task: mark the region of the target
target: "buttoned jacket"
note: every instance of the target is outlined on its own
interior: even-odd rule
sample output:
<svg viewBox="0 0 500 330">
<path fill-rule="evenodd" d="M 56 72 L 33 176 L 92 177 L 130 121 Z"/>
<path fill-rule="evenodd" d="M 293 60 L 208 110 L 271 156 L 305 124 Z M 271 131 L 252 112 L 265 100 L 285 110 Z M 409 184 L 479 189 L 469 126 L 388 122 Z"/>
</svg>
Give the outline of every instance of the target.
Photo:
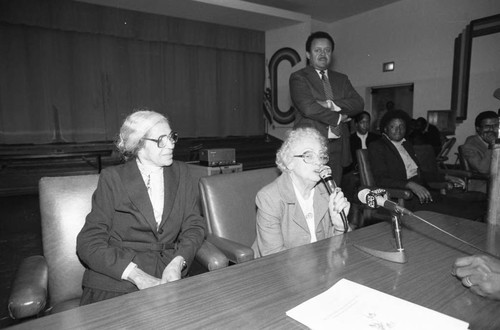
<svg viewBox="0 0 500 330">
<path fill-rule="evenodd" d="M 131 283 L 120 278 L 131 261 L 148 274 L 160 278 L 165 267 L 174 257 L 180 255 L 190 264 L 204 239 L 206 226 L 205 221 L 200 214 L 197 183 L 190 175 L 186 164 L 174 161 L 172 165 L 164 168 L 164 206 L 161 224 L 157 224 L 154 216 L 153 209 L 145 183 L 134 159 L 122 165 L 106 168 L 101 172 L 97 188 L 92 197 L 92 208 L 77 239 L 77 253 L 87 268 L 84 275 L 83 286 L 104 290 L 122 292 L 128 292 L 138 289 Z"/>
<path fill-rule="evenodd" d="M 311 234 L 304 215 L 296 196 L 290 176 L 286 171 L 271 183 L 260 190 L 256 197 L 257 212 L 256 225 L 256 239 L 253 245 L 255 256 L 258 257 L 274 253 L 294 247 L 310 243 L 311 239 Z M 318 240 L 333 236 L 335 232 L 330 217 L 328 209 L 329 195 L 322 183 L 316 186 L 313 200 L 314 218 L 314 225 L 316 229 L 316 236 Z"/>
</svg>

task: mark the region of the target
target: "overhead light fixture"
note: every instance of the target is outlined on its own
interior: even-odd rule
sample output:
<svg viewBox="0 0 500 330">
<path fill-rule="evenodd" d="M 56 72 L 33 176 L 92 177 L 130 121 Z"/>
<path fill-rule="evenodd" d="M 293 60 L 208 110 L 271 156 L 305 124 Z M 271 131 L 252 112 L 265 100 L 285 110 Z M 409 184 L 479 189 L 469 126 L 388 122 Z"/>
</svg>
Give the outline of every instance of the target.
<svg viewBox="0 0 500 330">
<path fill-rule="evenodd" d="M 383 72 L 394 71 L 395 67 L 395 63 L 393 62 L 385 62 L 387 63 L 383 63 Z"/>
</svg>

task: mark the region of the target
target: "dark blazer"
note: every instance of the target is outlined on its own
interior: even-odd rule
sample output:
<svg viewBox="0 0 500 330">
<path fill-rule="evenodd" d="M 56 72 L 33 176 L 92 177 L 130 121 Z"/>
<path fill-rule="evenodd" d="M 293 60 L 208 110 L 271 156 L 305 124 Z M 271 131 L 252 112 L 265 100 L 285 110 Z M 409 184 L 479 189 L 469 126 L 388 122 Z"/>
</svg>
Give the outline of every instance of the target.
<svg viewBox="0 0 500 330">
<path fill-rule="evenodd" d="M 333 102 L 341 108 L 341 112 L 335 112 L 321 106 L 316 101 L 326 101 L 323 84 L 316 70 L 312 66 L 308 66 L 291 74 L 289 81 L 290 91 L 291 98 L 294 106 L 297 110 L 294 128 L 307 126 L 316 128 L 320 133 L 326 137 L 328 136 L 328 127 L 337 125 L 340 114 L 345 114 L 352 118 L 363 110 L 364 106 L 364 101 L 351 85 L 347 75 L 330 70 L 328 70 L 328 74 L 334 97 Z M 347 124 L 341 122 L 342 128 L 342 166 L 348 166 L 351 162 L 351 156 L 349 144 L 349 129 Z"/>
<path fill-rule="evenodd" d="M 368 147 L 369 160 L 372 169 L 372 173 L 377 186 L 391 188 L 405 188 L 405 185 L 410 181 L 426 186 L 428 182 L 435 182 L 444 181 L 444 177 L 438 173 L 423 172 L 411 143 L 407 141 L 403 142 L 403 145 L 417 165 L 419 169 L 417 175 L 409 179 L 406 178 L 406 169 L 402 158 L 397 149 L 384 134 L 381 138 L 371 143 Z"/>
<path fill-rule="evenodd" d="M 87 268 L 84 274 L 83 286 L 107 291 L 128 292 L 138 290 L 133 284 L 120 278 L 128 264 L 132 261 L 148 274 L 160 278 L 165 267 L 175 256 L 183 255 L 189 267 L 204 239 L 206 226 L 205 219 L 200 215 L 197 182 L 189 176 L 187 164 L 174 161 L 172 165 L 164 168 L 165 199 L 162 221 L 158 227 L 154 217 L 152 205 L 148 196 L 147 189 L 134 159 L 124 164 L 104 169 L 100 175 L 97 188 L 92 197 L 92 210 L 87 216 L 85 224 L 77 238 L 77 253 Z"/>
<path fill-rule="evenodd" d="M 356 151 L 362 148 L 362 145 L 361 140 L 358 136 L 356 132 L 354 132 L 354 133 L 350 135 L 350 143 L 351 153 L 353 160 L 353 165 L 357 164 Z M 366 140 L 366 144 L 367 146 L 373 142 L 381 138 L 381 135 L 375 133 L 369 132 Z"/>
</svg>

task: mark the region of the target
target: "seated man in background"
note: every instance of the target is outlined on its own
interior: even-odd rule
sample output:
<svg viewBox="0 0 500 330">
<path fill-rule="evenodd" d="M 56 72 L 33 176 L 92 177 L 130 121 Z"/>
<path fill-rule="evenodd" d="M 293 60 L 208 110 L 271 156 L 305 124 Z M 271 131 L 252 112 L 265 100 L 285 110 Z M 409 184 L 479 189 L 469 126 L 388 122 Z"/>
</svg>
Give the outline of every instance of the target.
<svg viewBox="0 0 500 330">
<path fill-rule="evenodd" d="M 456 259 L 452 269 L 452 275 L 453 275 L 460 279 L 465 286 L 470 288 L 471 291 L 477 294 L 491 299 L 500 300 L 500 260 L 486 255 L 475 255 L 473 256 L 467 256 Z"/>
<path fill-rule="evenodd" d="M 256 197 L 257 212 L 256 221 L 256 238 L 252 247 L 256 257 L 264 256 L 291 248 L 331 237 L 351 230 L 341 213 L 348 214 L 350 206 L 339 187 L 330 195 L 321 181 L 320 172 L 332 173 L 327 164 L 329 159 L 327 141 L 316 129 L 308 127 L 294 129 L 290 132 L 277 153 L 276 162 L 282 173 L 279 177 L 259 191 Z"/>
<path fill-rule="evenodd" d="M 357 160 L 356 151 L 359 149 L 366 149 L 369 144 L 381 137 L 380 135 L 375 133 L 369 132 L 370 125 L 371 119 L 371 115 L 366 111 L 364 111 L 354 117 L 354 122 L 356 131 L 350 135 L 350 143 L 351 151 L 353 162 L 346 170 L 348 171 L 353 170 L 357 170 Z"/>
<path fill-rule="evenodd" d="M 360 182 L 358 170 L 359 170 L 356 152 L 359 149 L 367 149 L 367 146 L 381 137 L 380 135 L 369 131 L 371 122 L 371 115 L 366 111 L 364 111 L 354 117 L 355 132 L 350 135 L 350 147 L 353 162 L 348 167 L 344 167 L 343 172 L 342 186 L 344 193 L 349 200 L 356 200 L 356 197 Z M 354 213 L 349 216 L 356 217 Z M 352 212 L 357 211 L 353 209 Z"/>
<path fill-rule="evenodd" d="M 479 113 L 475 120 L 476 135 L 469 136 L 462 147 L 463 155 L 472 170 L 484 174 L 489 174 L 492 154 L 491 146 L 494 144 L 498 135 L 499 125 L 499 116 L 493 111 L 485 111 L 480 113 Z"/>
<path fill-rule="evenodd" d="M 427 144 L 432 146 L 434 151 L 435 155 L 438 155 L 441 150 L 442 144 L 441 135 L 437 127 L 428 123 L 426 119 L 422 117 L 420 117 L 415 120 L 415 126 L 413 132 L 409 135 L 409 139 L 413 145 L 422 144 Z"/>
<path fill-rule="evenodd" d="M 376 184 L 382 188 L 390 188 L 409 189 L 414 195 L 413 199 L 405 201 L 405 207 L 411 211 L 428 210 L 450 215 L 465 217 L 466 212 L 470 205 L 457 198 L 441 194 L 441 190 L 450 190 L 456 186 L 464 187 L 465 183 L 462 179 L 437 172 L 427 172 L 422 170 L 411 143 L 405 139 L 406 129 L 410 116 L 401 110 L 395 110 L 386 114 L 380 122 L 384 132 L 382 138 L 370 144 L 368 148 L 369 159 Z M 482 215 L 483 209 L 472 215 L 474 219 Z"/>
</svg>

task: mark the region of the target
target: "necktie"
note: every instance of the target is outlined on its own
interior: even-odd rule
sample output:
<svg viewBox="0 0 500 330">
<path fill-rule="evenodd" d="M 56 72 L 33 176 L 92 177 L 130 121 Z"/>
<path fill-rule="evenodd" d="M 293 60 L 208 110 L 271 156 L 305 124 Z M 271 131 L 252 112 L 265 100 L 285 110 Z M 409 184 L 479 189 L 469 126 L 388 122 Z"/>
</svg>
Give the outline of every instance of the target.
<svg viewBox="0 0 500 330">
<path fill-rule="evenodd" d="M 321 70 L 320 72 L 324 90 L 325 95 L 328 100 L 333 100 L 333 92 L 328 78 L 326 75 L 324 70 Z M 341 126 L 339 125 L 337 126 L 330 126 L 330 131 L 334 134 L 339 137 L 341 136 Z"/>
</svg>

